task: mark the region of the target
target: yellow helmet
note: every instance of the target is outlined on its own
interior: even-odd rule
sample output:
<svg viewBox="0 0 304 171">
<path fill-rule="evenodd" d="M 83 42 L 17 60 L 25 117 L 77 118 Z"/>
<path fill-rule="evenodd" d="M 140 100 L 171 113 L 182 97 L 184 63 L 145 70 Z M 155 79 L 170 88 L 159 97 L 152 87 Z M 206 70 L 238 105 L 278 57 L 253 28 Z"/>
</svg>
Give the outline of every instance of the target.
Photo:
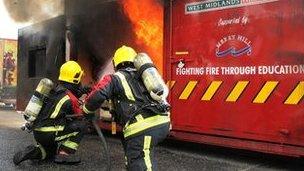
<svg viewBox="0 0 304 171">
<path fill-rule="evenodd" d="M 135 50 L 133 48 L 123 45 L 123 46 L 117 49 L 114 55 L 113 59 L 114 63 L 114 67 L 117 67 L 118 65 L 119 64 L 127 61 L 132 62 L 133 62 L 135 57 L 137 54 Z"/>
<path fill-rule="evenodd" d="M 78 63 L 74 61 L 66 61 L 60 68 L 60 74 L 58 80 L 59 80 L 75 84 L 79 84 L 81 80 L 83 73 L 83 71 Z"/>
</svg>

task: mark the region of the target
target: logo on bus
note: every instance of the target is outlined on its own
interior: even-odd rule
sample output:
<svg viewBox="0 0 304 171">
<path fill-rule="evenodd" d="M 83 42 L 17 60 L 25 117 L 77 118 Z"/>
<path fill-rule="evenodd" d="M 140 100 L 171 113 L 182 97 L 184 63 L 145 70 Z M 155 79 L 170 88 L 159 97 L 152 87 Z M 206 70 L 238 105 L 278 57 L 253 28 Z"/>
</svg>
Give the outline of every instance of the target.
<svg viewBox="0 0 304 171">
<path fill-rule="evenodd" d="M 186 14 L 197 13 L 203 12 L 220 10 L 225 9 L 235 8 L 247 6 L 256 5 L 273 2 L 279 1 L 277 0 L 208 0 L 206 1 L 189 3 L 185 5 L 185 12 Z"/>
<path fill-rule="evenodd" d="M 252 52 L 252 49 L 251 42 L 247 37 L 240 35 L 228 35 L 219 40 L 216 45 L 216 56 L 219 57 L 223 57 L 228 56 L 230 55 L 234 57 L 238 57 L 244 55 L 250 56 Z"/>
<path fill-rule="evenodd" d="M 241 16 L 243 17 L 239 16 L 241 17 L 227 18 L 226 19 L 220 18 L 218 21 L 218 26 L 222 26 L 235 25 L 239 24 L 241 25 L 245 25 L 249 23 L 249 17 L 247 16 Z"/>
</svg>

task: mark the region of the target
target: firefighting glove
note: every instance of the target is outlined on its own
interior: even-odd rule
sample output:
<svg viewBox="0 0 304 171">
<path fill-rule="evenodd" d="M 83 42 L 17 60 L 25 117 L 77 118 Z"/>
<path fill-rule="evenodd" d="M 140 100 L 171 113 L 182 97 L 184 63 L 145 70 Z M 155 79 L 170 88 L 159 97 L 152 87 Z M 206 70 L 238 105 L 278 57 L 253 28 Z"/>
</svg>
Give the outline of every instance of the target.
<svg viewBox="0 0 304 171">
<path fill-rule="evenodd" d="M 89 94 L 92 90 L 93 89 L 89 86 L 81 86 L 79 89 L 79 90 L 81 93 L 82 94 Z"/>
<path fill-rule="evenodd" d="M 106 111 L 111 111 L 109 110 L 113 109 L 113 105 L 111 100 L 106 100 L 102 103 L 101 108 L 102 109 Z"/>
</svg>

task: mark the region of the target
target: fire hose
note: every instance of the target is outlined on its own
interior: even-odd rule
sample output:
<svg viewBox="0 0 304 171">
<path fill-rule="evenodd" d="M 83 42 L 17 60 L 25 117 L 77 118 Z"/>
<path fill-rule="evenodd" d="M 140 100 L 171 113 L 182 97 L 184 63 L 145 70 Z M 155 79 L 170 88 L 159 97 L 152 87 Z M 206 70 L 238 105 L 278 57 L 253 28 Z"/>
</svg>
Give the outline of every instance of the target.
<svg viewBox="0 0 304 171">
<path fill-rule="evenodd" d="M 107 143 L 103 134 L 98 124 L 97 125 L 97 120 L 95 119 L 91 121 L 93 122 L 92 123 L 100 139 L 105 152 L 106 159 L 107 163 L 107 171 L 110 171 L 111 169 L 111 164 L 110 155 L 108 149 Z"/>
<path fill-rule="evenodd" d="M 91 121 L 97 133 L 99 138 L 100 138 L 102 146 L 105 152 L 106 162 L 107 160 L 107 166 L 106 170 L 109 171 L 111 170 L 111 163 L 110 156 L 107 143 L 105 138 L 97 122 L 98 118 L 96 115 L 91 119 L 88 121 Z M 79 115 L 67 115 L 66 118 L 74 118 L 79 117 Z"/>
</svg>

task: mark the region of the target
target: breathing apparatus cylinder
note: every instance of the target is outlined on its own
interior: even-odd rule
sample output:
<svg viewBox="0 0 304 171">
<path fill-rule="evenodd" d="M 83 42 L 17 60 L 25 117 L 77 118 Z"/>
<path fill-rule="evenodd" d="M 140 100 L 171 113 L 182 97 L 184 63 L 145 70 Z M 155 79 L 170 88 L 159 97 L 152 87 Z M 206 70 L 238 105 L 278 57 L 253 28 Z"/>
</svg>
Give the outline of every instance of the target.
<svg viewBox="0 0 304 171">
<path fill-rule="evenodd" d="M 30 100 L 24 112 L 24 116 L 27 121 L 31 121 L 30 122 L 35 120 L 41 109 L 44 102 L 44 99 L 49 96 L 50 91 L 53 89 L 54 84 L 51 80 L 47 78 L 43 78 L 39 83 L 35 90 L 35 91 Z"/>
<path fill-rule="evenodd" d="M 165 102 L 166 104 L 166 99 L 168 95 L 168 88 L 164 82 L 164 81 L 155 67 L 152 61 L 149 56 L 145 53 L 138 53 L 134 60 L 134 65 L 135 67 L 138 71 L 143 81 L 145 86 L 153 99 L 159 102 Z"/>
</svg>

